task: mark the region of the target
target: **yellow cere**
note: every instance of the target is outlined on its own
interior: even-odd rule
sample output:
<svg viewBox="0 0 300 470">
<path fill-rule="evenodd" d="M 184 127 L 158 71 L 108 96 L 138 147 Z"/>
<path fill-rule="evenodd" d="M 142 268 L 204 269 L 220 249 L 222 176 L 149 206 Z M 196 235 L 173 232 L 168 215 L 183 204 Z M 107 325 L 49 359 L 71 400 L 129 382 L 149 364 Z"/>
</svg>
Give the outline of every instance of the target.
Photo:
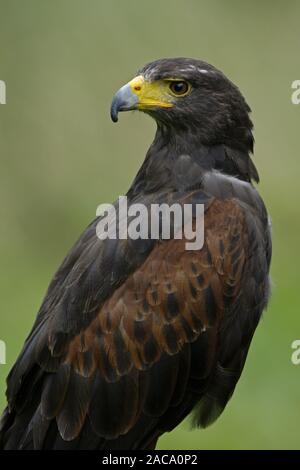
<svg viewBox="0 0 300 470">
<path fill-rule="evenodd" d="M 172 107 L 174 98 L 170 92 L 169 85 L 167 81 L 163 80 L 159 80 L 151 82 L 146 80 L 141 74 L 130 81 L 129 84 L 133 93 L 137 95 L 139 100 L 137 105 L 138 109 L 141 109 L 155 106 L 167 108 Z"/>
</svg>

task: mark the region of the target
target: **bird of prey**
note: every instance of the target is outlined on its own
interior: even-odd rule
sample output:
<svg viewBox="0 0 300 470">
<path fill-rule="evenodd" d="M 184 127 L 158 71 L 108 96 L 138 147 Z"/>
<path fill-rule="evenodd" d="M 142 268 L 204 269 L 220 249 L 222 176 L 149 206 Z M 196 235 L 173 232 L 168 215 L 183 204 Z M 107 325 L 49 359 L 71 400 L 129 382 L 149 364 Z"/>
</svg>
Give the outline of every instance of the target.
<svg viewBox="0 0 300 470">
<path fill-rule="evenodd" d="M 206 427 L 219 417 L 231 396 L 242 372 L 253 335 L 269 297 L 269 270 L 271 255 L 270 223 L 265 206 L 253 183 L 260 179 L 250 156 L 253 150 L 252 123 L 249 116 L 250 109 L 238 88 L 219 70 L 203 61 L 186 58 L 160 59 L 144 66 L 130 82 L 122 87 L 112 99 L 111 118 L 116 122 L 120 111 L 139 110 L 151 116 L 157 123 L 156 134 L 143 163 L 127 193 L 128 204 L 144 204 L 147 208 L 156 203 L 204 205 L 204 243 L 201 249 L 187 251 L 184 238 L 157 239 L 121 237 L 101 239 L 96 235 L 97 217 L 85 230 L 64 260 L 51 282 L 32 329 L 16 362 L 7 379 L 7 406 L 1 419 L 0 448 L 8 449 L 152 449 L 162 434 L 172 430 L 191 412 L 195 426 Z"/>
</svg>

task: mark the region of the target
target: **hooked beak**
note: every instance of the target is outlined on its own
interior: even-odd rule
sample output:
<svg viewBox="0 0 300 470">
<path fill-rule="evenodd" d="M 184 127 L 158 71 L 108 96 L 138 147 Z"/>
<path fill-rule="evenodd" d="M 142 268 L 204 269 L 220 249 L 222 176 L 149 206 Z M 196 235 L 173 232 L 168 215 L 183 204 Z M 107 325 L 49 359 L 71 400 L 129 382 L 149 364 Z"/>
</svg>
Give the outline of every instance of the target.
<svg viewBox="0 0 300 470">
<path fill-rule="evenodd" d="M 136 110 L 134 109 L 145 110 L 151 108 L 165 108 L 172 107 L 173 103 L 169 101 L 169 97 L 165 94 L 160 84 L 149 82 L 141 74 L 125 85 L 114 95 L 111 106 L 111 118 L 113 122 L 118 122 L 118 113 L 121 111 Z"/>
<path fill-rule="evenodd" d="M 131 87 L 130 82 L 118 90 L 118 92 L 114 95 L 111 106 L 111 118 L 113 122 L 118 122 L 118 113 L 121 111 L 125 111 L 137 109 L 138 100 L 138 96 L 134 93 Z"/>
</svg>

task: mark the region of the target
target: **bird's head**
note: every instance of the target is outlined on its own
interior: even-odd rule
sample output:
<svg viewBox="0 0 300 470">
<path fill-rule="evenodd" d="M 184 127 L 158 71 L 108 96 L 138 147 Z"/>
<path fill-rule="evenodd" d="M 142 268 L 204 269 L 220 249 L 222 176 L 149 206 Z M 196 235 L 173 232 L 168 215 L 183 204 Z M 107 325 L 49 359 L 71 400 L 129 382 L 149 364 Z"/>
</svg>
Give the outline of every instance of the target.
<svg viewBox="0 0 300 470">
<path fill-rule="evenodd" d="M 230 141 L 235 140 L 238 146 L 245 146 L 251 150 L 253 140 L 251 131 L 252 125 L 249 115 L 250 109 L 239 90 L 224 74 L 211 65 L 199 60 L 184 58 L 173 58 L 157 60 L 146 65 L 138 71 L 137 76 L 119 90 L 113 98 L 111 109 L 111 118 L 116 123 L 119 111 L 139 110 L 151 115 L 159 125 L 177 132 L 186 131 L 199 136 L 203 144 L 226 144 Z"/>
</svg>

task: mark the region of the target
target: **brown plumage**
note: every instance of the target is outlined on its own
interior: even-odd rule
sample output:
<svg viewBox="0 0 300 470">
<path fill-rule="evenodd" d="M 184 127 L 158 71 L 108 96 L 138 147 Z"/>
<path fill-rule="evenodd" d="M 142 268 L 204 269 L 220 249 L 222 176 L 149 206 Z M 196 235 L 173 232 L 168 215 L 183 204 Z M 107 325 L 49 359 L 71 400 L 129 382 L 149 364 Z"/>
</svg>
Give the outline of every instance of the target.
<svg viewBox="0 0 300 470">
<path fill-rule="evenodd" d="M 251 183 L 251 178 L 259 178 L 249 156 L 249 149 L 252 145 L 248 108 L 235 87 L 220 73 L 205 63 L 183 59 L 149 64 L 142 73 L 155 81 L 167 74 L 185 79 L 187 64 L 191 65 L 186 80 L 197 80 L 197 68 L 212 73 L 217 86 L 226 88 L 226 100 L 241 108 L 235 119 L 240 125 L 240 145 L 236 144 L 237 133 L 236 128 L 215 140 L 217 120 L 212 123 L 212 128 L 199 129 L 199 141 L 188 125 L 188 116 L 179 114 L 187 130 L 183 134 L 164 117 L 169 110 L 157 110 L 158 132 L 143 166 L 127 194 L 130 202 L 142 202 L 147 206 L 155 202 L 203 203 L 205 207 L 204 247 L 199 251 L 186 251 L 186 239 L 156 240 L 98 240 L 95 229 L 98 219 L 89 226 L 67 257 L 50 285 L 34 326 L 8 379 L 8 407 L 3 416 L 0 435 L 2 448 L 89 449 L 120 449 L 153 448 L 161 434 L 172 429 L 194 409 L 195 424 L 205 427 L 217 418 L 228 402 L 242 371 L 253 334 L 268 298 L 269 286 L 268 272 L 271 254 L 271 246 L 267 214 L 262 201 Z"/>
</svg>

